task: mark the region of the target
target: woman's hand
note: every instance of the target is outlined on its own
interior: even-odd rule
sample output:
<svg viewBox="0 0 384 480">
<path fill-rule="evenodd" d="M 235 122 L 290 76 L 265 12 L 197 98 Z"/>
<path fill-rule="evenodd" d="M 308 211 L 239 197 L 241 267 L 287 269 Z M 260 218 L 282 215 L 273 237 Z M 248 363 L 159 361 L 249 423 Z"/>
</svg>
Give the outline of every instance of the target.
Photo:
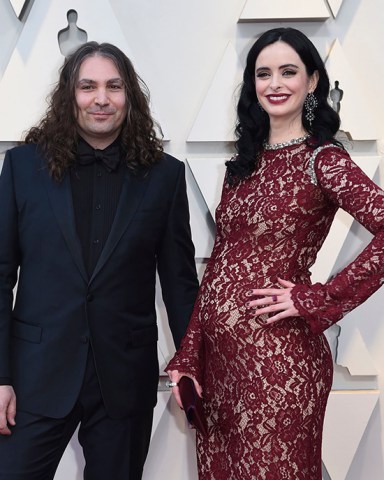
<svg viewBox="0 0 384 480">
<path fill-rule="evenodd" d="M 288 317 L 299 316 L 299 313 L 294 306 L 291 296 L 291 290 L 296 285 L 291 282 L 278 278 L 278 281 L 282 288 L 276 288 L 254 289 L 249 291 L 246 295 L 251 296 L 263 297 L 256 300 L 251 300 L 246 303 L 246 307 L 255 309 L 255 315 L 258 316 L 265 314 L 275 314 L 269 317 L 266 321 L 267 324 L 271 324 Z"/>
<path fill-rule="evenodd" d="M 195 378 L 190 375 L 180 372 L 177 370 L 173 370 L 169 371 L 166 372 L 169 376 L 172 383 L 173 384 L 177 384 L 174 386 L 172 386 L 172 392 L 180 408 L 183 408 L 179 392 L 179 388 L 177 385 L 178 383 L 180 379 L 184 376 L 186 376 L 192 379 L 194 383 L 197 392 L 200 397 L 202 397 L 202 389 L 201 387 Z"/>
</svg>

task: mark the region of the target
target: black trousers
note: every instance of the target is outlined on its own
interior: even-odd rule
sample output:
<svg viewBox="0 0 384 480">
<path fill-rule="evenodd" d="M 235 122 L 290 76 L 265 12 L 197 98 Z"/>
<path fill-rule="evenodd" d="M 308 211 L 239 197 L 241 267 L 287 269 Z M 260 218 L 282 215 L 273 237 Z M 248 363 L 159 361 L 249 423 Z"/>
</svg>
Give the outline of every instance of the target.
<svg viewBox="0 0 384 480">
<path fill-rule="evenodd" d="M 81 394 L 72 412 L 64 419 L 53 419 L 18 411 L 16 417 L 16 426 L 12 428 L 12 436 L 0 436 L 0 480 L 52 480 L 65 449 L 78 425 L 80 424 L 78 438 L 83 450 L 86 463 L 84 473 L 84 480 L 141 480 L 144 464 L 148 451 L 152 425 L 153 409 L 138 416 L 115 420 L 107 416 L 103 403 L 93 360 L 90 353 Z"/>
</svg>

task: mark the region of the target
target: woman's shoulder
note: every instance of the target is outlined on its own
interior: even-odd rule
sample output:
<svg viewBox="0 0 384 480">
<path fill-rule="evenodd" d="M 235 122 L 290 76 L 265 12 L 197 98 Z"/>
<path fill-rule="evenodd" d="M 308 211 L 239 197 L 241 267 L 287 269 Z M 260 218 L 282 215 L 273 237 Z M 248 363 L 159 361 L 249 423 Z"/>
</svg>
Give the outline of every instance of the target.
<svg viewBox="0 0 384 480">
<path fill-rule="evenodd" d="M 309 162 L 312 167 L 319 164 L 324 164 L 328 162 L 333 163 L 338 159 L 344 158 L 347 159 L 351 159 L 350 155 L 343 145 L 339 142 L 334 143 L 330 141 L 323 143 L 322 145 L 310 148 L 308 153 L 309 157 Z"/>
<path fill-rule="evenodd" d="M 309 169 L 312 181 L 312 183 L 317 184 L 321 174 L 347 161 L 351 161 L 351 157 L 343 145 L 338 143 L 327 142 L 314 148 L 310 149 L 308 153 L 309 157 Z"/>
</svg>

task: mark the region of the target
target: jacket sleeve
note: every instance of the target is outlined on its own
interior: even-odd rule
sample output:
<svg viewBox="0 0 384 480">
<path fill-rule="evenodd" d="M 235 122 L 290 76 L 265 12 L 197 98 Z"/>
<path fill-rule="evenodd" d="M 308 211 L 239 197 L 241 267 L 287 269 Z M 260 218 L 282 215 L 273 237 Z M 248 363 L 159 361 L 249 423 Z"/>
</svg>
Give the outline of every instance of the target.
<svg viewBox="0 0 384 480">
<path fill-rule="evenodd" d="M 181 339 L 185 332 L 191 315 L 197 292 L 198 284 L 194 254 L 194 247 L 191 236 L 189 210 L 186 188 L 185 173 L 185 167 L 182 162 L 178 162 L 179 167 L 165 229 L 158 255 L 158 270 L 164 303 L 167 311 L 168 319 L 175 345 L 178 347 Z"/>
<path fill-rule="evenodd" d="M 203 320 L 201 317 L 202 305 L 205 300 L 204 285 L 212 283 L 215 274 L 214 270 L 217 256 L 221 249 L 222 240 L 219 230 L 216 233 L 214 246 L 203 276 L 199 293 L 197 297 L 190 322 L 186 333 L 182 340 L 180 347 L 165 369 L 165 371 L 174 370 L 178 370 L 183 373 L 196 378 L 200 385 L 203 385 L 205 356 L 204 345 L 204 331 Z M 224 183 L 222 195 L 226 188 L 226 183 Z"/>
<path fill-rule="evenodd" d="M 204 366 L 204 331 L 201 317 L 202 303 L 204 300 L 204 293 L 200 288 L 192 314 L 187 331 L 181 342 L 181 344 L 175 355 L 168 364 L 164 371 L 174 370 L 178 370 L 183 373 L 195 377 L 201 386 L 203 384 Z M 216 237 L 215 245 L 210 258 L 208 262 L 203 276 L 202 283 L 209 282 L 211 277 L 214 265 L 215 252 L 219 248 L 220 240 Z"/>
<path fill-rule="evenodd" d="M 11 384 L 10 351 L 10 335 L 13 300 L 13 290 L 17 281 L 17 273 L 20 262 L 20 253 L 18 243 L 18 214 L 15 195 L 11 158 L 11 153 L 7 151 L 0 177 L 0 287 L 0 384 Z"/>
<path fill-rule="evenodd" d="M 314 333 L 320 333 L 342 318 L 353 309 L 362 303 L 380 287 L 384 281 L 384 192 L 371 180 L 364 173 L 352 160 L 346 152 L 339 149 L 328 149 L 319 154 L 315 165 L 318 184 L 328 198 L 351 215 L 373 234 L 373 238 L 357 258 L 344 268 L 325 284 L 316 283 L 312 285 L 296 285 L 292 290 L 292 298 L 299 313 L 307 322 Z"/>
</svg>

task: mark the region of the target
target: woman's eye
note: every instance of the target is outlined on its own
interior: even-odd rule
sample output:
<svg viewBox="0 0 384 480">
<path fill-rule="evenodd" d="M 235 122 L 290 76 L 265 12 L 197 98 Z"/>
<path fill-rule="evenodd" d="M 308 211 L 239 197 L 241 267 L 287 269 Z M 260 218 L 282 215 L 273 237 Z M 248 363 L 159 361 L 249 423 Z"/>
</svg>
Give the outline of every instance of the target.
<svg viewBox="0 0 384 480">
<path fill-rule="evenodd" d="M 293 70 L 287 70 L 283 72 L 283 75 L 286 76 L 293 76 L 297 73 Z"/>
<path fill-rule="evenodd" d="M 269 76 L 269 73 L 267 72 L 260 72 L 255 76 L 258 78 L 265 78 Z"/>
</svg>

